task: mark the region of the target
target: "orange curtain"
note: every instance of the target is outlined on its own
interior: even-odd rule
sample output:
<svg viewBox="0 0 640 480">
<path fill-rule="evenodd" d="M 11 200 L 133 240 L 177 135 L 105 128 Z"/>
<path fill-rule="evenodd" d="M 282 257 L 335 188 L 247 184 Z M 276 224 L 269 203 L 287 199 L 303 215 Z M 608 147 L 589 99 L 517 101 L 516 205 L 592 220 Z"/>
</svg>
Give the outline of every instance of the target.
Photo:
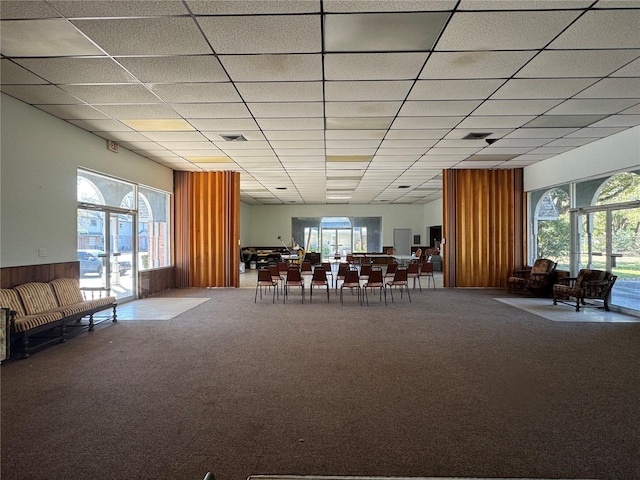
<svg viewBox="0 0 640 480">
<path fill-rule="evenodd" d="M 526 210 L 526 199 L 523 189 L 523 169 L 511 169 L 509 170 L 447 170 L 443 171 L 444 185 L 444 197 L 443 234 L 445 241 L 443 249 L 445 286 L 454 287 L 506 287 L 506 279 L 515 266 L 522 266 L 526 251 L 526 230 L 525 226 Z"/>
<path fill-rule="evenodd" d="M 239 287 L 240 250 L 239 246 L 240 232 L 239 212 L 240 206 L 240 174 L 236 172 L 176 172 L 174 176 L 175 206 L 176 281 L 177 287 Z"/>
</svg>

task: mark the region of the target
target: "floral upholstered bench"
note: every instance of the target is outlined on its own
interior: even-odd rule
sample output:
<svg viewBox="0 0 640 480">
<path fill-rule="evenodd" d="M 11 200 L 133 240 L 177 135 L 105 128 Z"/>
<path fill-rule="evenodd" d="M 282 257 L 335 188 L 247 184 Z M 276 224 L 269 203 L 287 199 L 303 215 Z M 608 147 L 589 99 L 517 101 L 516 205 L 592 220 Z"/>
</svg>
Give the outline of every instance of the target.
<svg viewBox="0 0 640 480">
<path fill-rule="evenodd" d="M 105 288 L 81 288 L 77 279 L 67 278 L 60 278 L 49 282 L 31 282 L 8 289 L 0 289 L 0 307 L 10 309 L 10 333 L 12 342 L 15 342 L 21 351 L 22 358 L 28 357 L 32 351 L 31 338 L 43 340 L 36 345 L 40 347 L 55 342 L 65 342 L 67 338 L 67 326 L 87 326 L 90 332 L 94 327 L 94 314 L 101 311 L 113 309 L 112 321 L 117 322 L 116 307 L 116 298 L 110 295 L 110 290 Z M 84 317 L 89 317 L 88 324 L 81 322 Z"/>
</svg>

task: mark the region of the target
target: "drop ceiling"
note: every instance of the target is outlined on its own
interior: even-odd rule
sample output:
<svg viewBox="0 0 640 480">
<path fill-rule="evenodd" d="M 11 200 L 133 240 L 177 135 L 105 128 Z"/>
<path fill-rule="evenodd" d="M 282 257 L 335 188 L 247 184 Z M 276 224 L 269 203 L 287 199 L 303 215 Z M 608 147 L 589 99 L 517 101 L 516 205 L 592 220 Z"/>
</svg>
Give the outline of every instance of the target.
<svg viewBox="0 0 640 480">
<path fill-rule="evenodd" d="M 442 197 L 441 170 L 461 168 L 521 168 L 640 124 L 640 3 L 635 0 L 309 0 L 13 1 L 1 1 L 1 91 L 172 169 L 191 171 L 233 170 L 241 173 L 241 200 L 250 204 L 424 204 Z"/>
</svg>

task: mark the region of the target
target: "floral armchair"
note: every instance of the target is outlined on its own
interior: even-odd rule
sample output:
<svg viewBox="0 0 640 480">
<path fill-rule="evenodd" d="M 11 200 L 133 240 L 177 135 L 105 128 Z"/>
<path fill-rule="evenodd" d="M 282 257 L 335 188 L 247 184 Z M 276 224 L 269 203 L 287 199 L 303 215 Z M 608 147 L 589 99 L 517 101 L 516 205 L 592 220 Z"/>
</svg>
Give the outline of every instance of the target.
<svg viewBox="0 0 640 480">
<path fill-rule="evenodd" d="M 548 296 L 551 292 L 551 288 L 555 279 L 555 274 L 556 262 L 545 258 L 536 259 L 532 267 L 513 271 L 511 276 L 507 279 L 507 287 L 510 292 L 525 292 L 538 294 Z"/>
<path fill-rule="evenodd" d="M 571 298 L 575 298 L 575 310 L 579 312 L 581 306 L 597 306 L 599 305 L 587 304 L 586 299 L 595 299 L 603 301 L 604 310 L 609 311 L 609 296 L 617 277 L 609 272 L 601 270 L 589 269 L 581 269 L 576 277 L 569 277 L 560 279 L 553 287 L 553 304 L 557 305 L 558 302 L 565 303 L 570 303 Z"/>
</svg>

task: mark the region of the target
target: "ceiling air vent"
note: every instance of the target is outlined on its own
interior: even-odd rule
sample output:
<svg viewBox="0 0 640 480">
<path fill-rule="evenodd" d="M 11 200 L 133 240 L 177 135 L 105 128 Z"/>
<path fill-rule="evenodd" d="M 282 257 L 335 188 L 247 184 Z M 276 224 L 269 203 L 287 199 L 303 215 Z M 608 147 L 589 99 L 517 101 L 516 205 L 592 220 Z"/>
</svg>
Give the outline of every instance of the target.
<svg viewBox="0 0 640 480">
<path fill-rule="evenodd" d="M 484 139 L 491 135 L 492 133 L 493 132 L 486 133 L 472 132 L 463 137 L 463 139 L 470 140 L 479 140 Z"/>
<path fill-rule="evenodd" d="M 234 141 L 238 142 L 243 141 L 241 142 L 247 141 L 245 137 L 243 135 L 239 134 L 237 135 L 221 135 L 222 138 L 226 141 Z"/>
</svg>

